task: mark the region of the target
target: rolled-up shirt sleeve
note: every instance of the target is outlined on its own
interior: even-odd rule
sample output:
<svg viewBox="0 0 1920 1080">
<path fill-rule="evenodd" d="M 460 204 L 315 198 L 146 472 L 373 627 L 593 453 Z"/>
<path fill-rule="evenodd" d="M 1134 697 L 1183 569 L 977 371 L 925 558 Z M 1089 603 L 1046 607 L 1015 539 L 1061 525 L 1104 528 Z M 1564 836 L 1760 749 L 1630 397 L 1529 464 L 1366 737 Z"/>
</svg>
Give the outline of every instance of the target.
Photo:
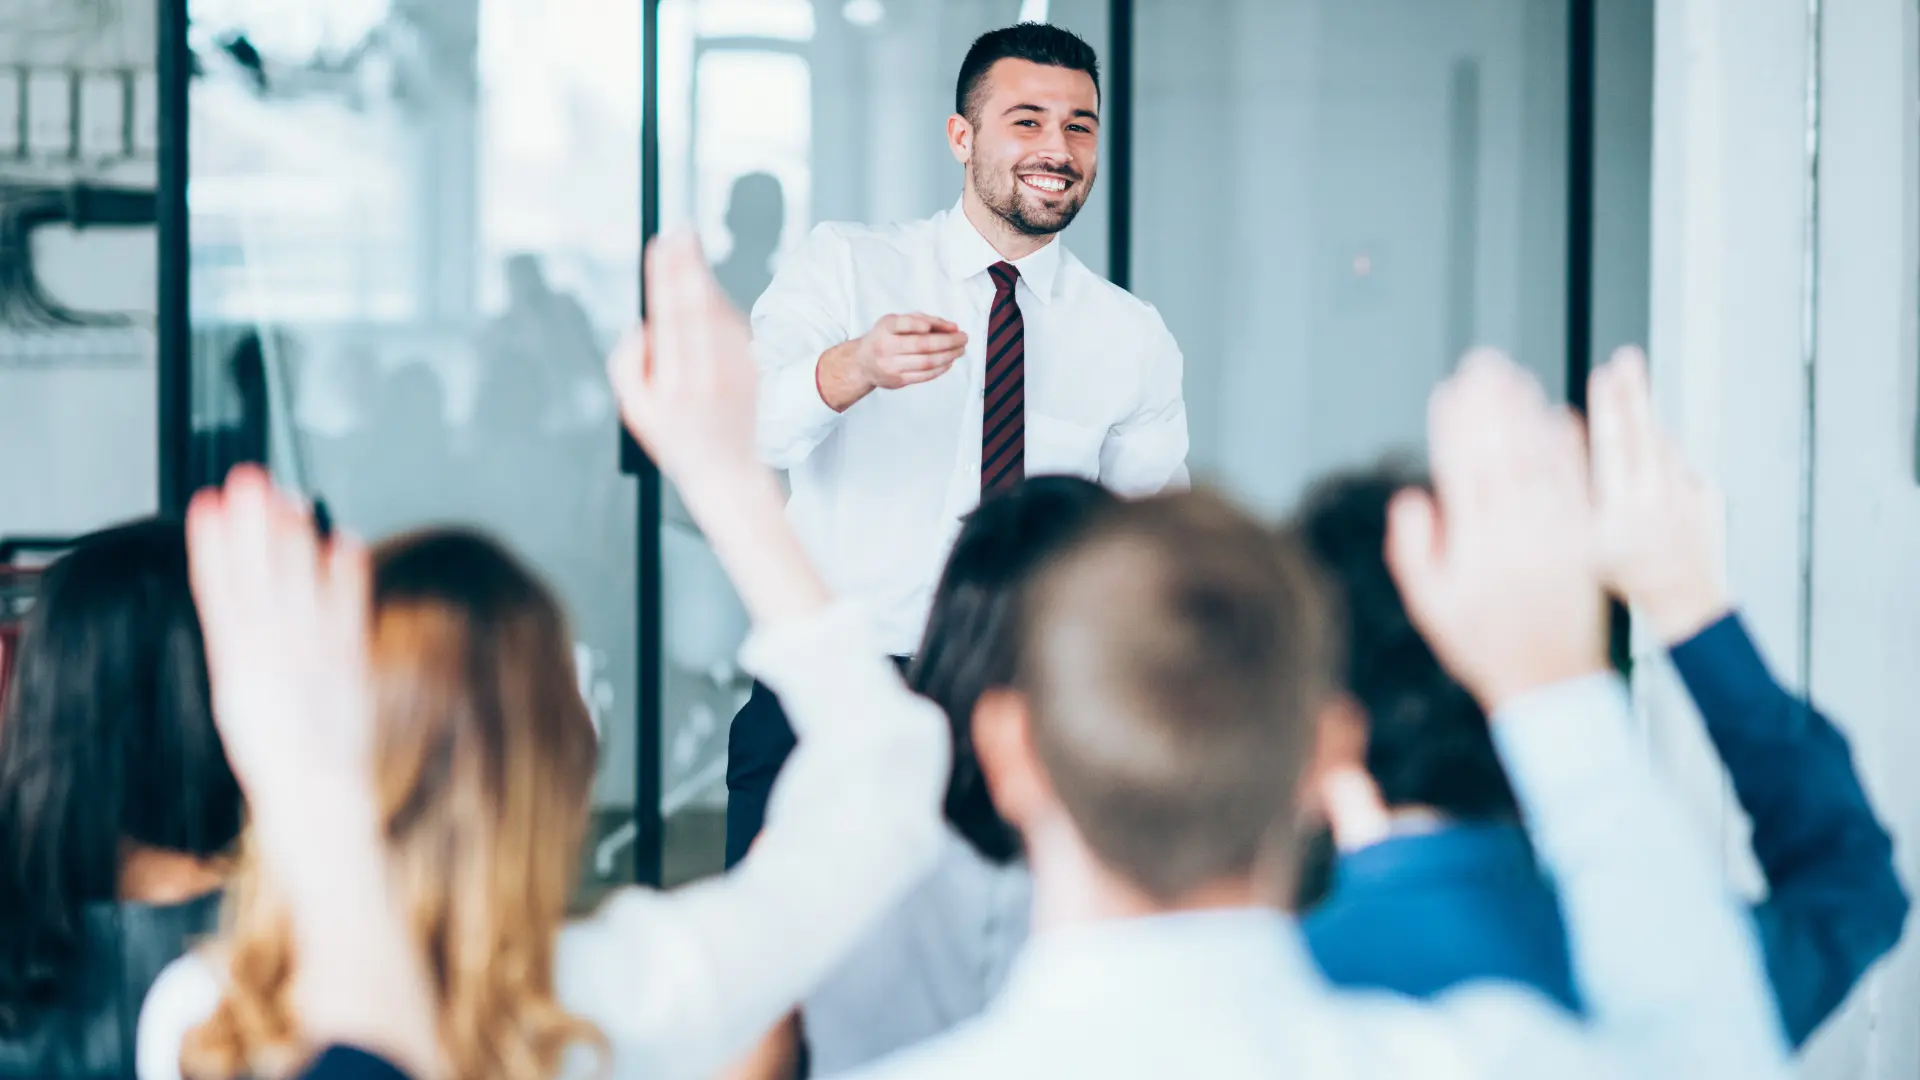
<svg viewBox="0 0 1920 1080">
<path fill-rule="evenodd" d="M 841 415 L 821 399 L 815 376 L 822 353 L 858 335 L 850 328 L 852 284 L 849 244 L 831 224 L 817 226 L 801 246 L 783 260 L 773 280 L 754 307 L 751 321 L 760 374 L 758 401 L 757 444 L 761 459 L 770 467 L 785 470 L 799 464 L 835 429 Z"/>
<path fill-rule="evenodd" d="M 1100 482 L 1124 496 L 1141 496 L 1188 486 L 1189 476 L 1186 462 L 1189 446 L 1187 419 L 1183 393 L 1183 356 L 1159 314 L 1149 306 L 1146 311 L 1150 355 L 1138 406 L 1110 429 L 1101 454 Z"/>
</svg>

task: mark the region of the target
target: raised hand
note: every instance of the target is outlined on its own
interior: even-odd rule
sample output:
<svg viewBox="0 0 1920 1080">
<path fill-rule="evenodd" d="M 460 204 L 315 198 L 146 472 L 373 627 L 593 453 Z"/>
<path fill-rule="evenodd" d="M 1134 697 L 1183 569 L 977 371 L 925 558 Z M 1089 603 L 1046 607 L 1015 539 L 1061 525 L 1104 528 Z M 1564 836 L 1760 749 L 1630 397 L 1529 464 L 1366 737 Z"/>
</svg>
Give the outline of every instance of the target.
<svg viewBox="0 0 1920 1080">
<path fill-rule="evenodd" d="M 609 375 L 627 427 L 671 479 L 756 620 L 776 620 L 810 612 L 828 602 L 828 593 L 785 520 L 782 495 L 772 473 L 758 461 L 755 442 L 757 369 L 746 324 L 720 291 L 692 234 L 656 239 L 645 255 L 649 320 L 623 340 L 609 360 Z"/>
<path fill-rule="evenodd" d="M 187 519 L 190 580 L 203 629 L 216 722 L 227 756 L 249 802 L 249 846 L 286 902 L 300 957 L 292 990 L 305 1039 L 370 1048 L 425 1079 L 442 1073 L 430 977 L 390 883 L 373 775 L 374 710 L 369 675 L 370 574 L 365 549 L 339 534 L 323 545 L 305 508 L 274 490 L 264 471 L 244 465 L 234 471 L 223 489 L 203 491 L 192 500 Z"/>
<path fill-rule="evenodd" d="M 1604 669 L 1604 603 L 1593 557 L 1594 529 L 1581 432 L 1571 415 L 1549 406 L 1534 378 L 1495 351 L 1470 353 L 1457 373 L 1436 388 L 1429 405 L 1429 444 L 1434 493 L 1404 490 L 1391 505 L 1386 555 L 1411 616 L 1441 661 L 1491 714 L 1516 694 Z"/>
<path fill-rule="evenodd" d="M 321 785 L 343 785 L 356 791 L 371 788 L 373 712 L 368 673 L 369 574 L 365 549 L 348 537 L 336 537 L 323 548 L 305 509 L 274 489 L 267 475 L 255 466 L 235 468 L 224 488 L 204 490 L 193 500 L 186 519 L 191 585 L 203 628 L 216 723 L 231 764 L 257 822 L 278 823 L 283 809 L 303 815 L 312 809 L 301 805 Z"/>
<path fill-rule="evenodd" d="M 680 233 L 656 239 L 646 251 L 645 270 L 649 317 L 643 326 L 628 334 L 609 359 L 609 375 L 626 425 L 660 468 L 680 486 L 682 495 L 692 501 L 713 484 L 758 471 L 754 434 L 757 369 L 746 324 L 718 289 L 693 233 Z"/>
<path fill-rule="evenodd" d="M 1729 607 L 1724 578 L 1724 508 L 1719 494 L 1689 467 L 1679 447 L 1659 427 L 1654 415 L 1645 357 L 1637 348 L 1624 348 L 1591 374 L 1588 403 L 1594 499 L 1599 525 L 1598 559 L 1601 577 L 1607 587 L 1647 619 L 1664 641 L 1671 644 L 1687 639 L 1726 613 Z"/>
</svg>

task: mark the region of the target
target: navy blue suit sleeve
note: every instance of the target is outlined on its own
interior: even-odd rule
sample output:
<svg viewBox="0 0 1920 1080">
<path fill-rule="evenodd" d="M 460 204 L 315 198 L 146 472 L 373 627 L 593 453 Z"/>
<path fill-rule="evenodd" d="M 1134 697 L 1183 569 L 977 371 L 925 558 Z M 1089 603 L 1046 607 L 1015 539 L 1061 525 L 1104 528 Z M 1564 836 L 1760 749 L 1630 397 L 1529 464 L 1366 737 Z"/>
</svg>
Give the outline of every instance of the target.
<svg viewBox="0 0 1920 1080">
<path fill-rule="evenodd" d="M 358 1049 L 342 1046 L 331 1046 L 322 1051 L 300 1075 L 300 1080 L 410 1080 L 409 1076 L 383 1058 Z"/>
<path fill-rule="evenodd" d="M 1856 772 L 1846 738 L 1814 708 L 1776 683 L 1738 616 L 1729 615 L 1670 651 L 1674 664 L 1703 715 L 1708 734 L 1729 771 L 1737 797 L 1752 822 L 1752 848 L 1768 882 L 1769 897 L 1754 911 L 1770 977 L 1788 1037 L 1797 1048 L 1844 1000 L 1864 971 L 1898 942 L 1910 903 L 1894 869 L 1890 837 L 1877 819 Z"/>
</svg>

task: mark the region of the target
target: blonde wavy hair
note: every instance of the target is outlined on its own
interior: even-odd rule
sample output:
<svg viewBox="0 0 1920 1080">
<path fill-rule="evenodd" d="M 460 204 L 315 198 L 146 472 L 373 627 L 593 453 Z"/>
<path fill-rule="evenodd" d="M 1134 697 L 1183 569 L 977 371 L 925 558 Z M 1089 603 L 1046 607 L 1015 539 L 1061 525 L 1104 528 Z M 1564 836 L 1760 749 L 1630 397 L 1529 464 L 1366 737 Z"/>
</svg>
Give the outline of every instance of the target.
<svg viewBox="0 0 1920 1080">
<path fill-rule="evenodd" d="M 561 1008 L 554 994 L 554 956 L 587 826 L 597 738 L 578 690 L 566 623 L 556 600 L 532 573 L 494 542 L 470 532 L 435 530 L 398 538 L 375 548 L 371 659 L 377 706 L 377 781 L 397 888 L 435 984 L 442 1050 L 452 1080 L 551 1080 L 579 1045 L 607 1054 L 604 1036 L 593 1024 Z M 182 1074 L 197 1080 L 279 1079 L 296 1070 L 316 1048 L 304 1042 L 290 991 L 298 961 L 283 903 L 251 854 L 244 854 L 212 952 L 226 967 L 223 996 L 210 1018 L 188 1034 L 181 1051 Z"/>
</svg>

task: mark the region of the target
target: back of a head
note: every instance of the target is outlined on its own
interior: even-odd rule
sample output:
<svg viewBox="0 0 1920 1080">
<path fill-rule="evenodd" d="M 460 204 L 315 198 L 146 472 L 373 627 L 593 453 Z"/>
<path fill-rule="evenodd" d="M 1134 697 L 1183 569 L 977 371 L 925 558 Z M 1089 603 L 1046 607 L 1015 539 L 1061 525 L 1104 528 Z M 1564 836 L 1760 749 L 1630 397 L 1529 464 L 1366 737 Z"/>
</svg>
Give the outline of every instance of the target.
<svg viewBox="0 0 1920 1080">
<path fill-rule="evenodd" d="M 1367 471 L 1331 478 L 1311 491 L 1292 525 L 1344 604 L 1346 686 L 1369 718 L 1367 765 L 1389 807 L 1424 806 L 1460 820 L 1507 820 L 1519 814 L 1479 704 L 1446 672 L 1412 623 L 1385 560 L 1388 504 L 1399 490 L 1426 482 L 1413 468 L 1389 464 Z"/>
<path fill-rule="evenodd" d="M 189 586 L 184 531 L 179 524 L 153 519 L 86 537 L 47 571 L 25 629 L 0 729 L 0 967 L 0 1034 L 27 1022 L 42 1005 L 69 1004 L 63 996 L 83 947 L 80 913 L 85 906 L 117 899 L 122 846 L 128 843 L 206 858 L 229 850 L 241 826 L 242 802 L 212 720 L 203 644 Z"/>
<path fill-rule="evenodd" d="M 1019 855 L 1019 835 L 996 812 L 972 745 L 971 724 L 974 707 L 985 690 L 1012 684 L 1015 674 L 1014 624 L 1017 592 L 1043 562 L 1119 500 L 1100 485 L 1069 475 L 1028 478 L 1013 488 L 986 501 L 966 519 L 937 586 L 926 633 L 907 677 L 912 689 L 943 707 L 953 735 L 953 767 L 944 805 L 949 822 L 984 857 L 1002 865 Z"/>
<path fill-rule="evenodd" d="M 956 84 L 955 112 L 978 124 L 983 82 L 995 63 L 1009 59 L 1085 72 L 1092 79 L 1095 91 L 1099 91 L 1099 70 L 1097 53 L 1086 41 L 1064 28 L 1046 23 L 1025 22 L 985 32 L 973 42 L 962 63 Z"/>
<path fill-rule="evenodd" d="M 567 624 L 557 600 L 535 575 L 496 543 L 473 533 L 437 529 L 389 540 L 374 551 L 371 659 L 377 717 L 376 770 L 400 897 L 435 974 L 444 1046 L 453 1075 L 489 1075 L 521 1080 L 553 1075 L 570 1045 L 601 1041 L 591 1025 L 562 1011 L 553 996 L 554 937 L 564 921 L 585 828 L 598 748 L 588 711 L 578 691 Z M 235 884 L 236 901 L 225 934 L 232 959 L 227 995 L 212 1018 L 189 1038 L 186 1055 L 197 1073 L 215 1078 L 254 1074 L 296 1048 L 298 1027 L 284 993 L 292 949 L 278 903 L 250 860 Z"/>
<path fill-rule="evenodd" d="M 1158 902 L 1170 903 L 1210 885 L 1287 872 L 1297 840 L 1297 792 L 1311 752 L 1317 718 L 1332 690 L 1336 659 L 1327 606 L 1308 560 L 1260 523 L 1215 495 L 1185 492 L 1121 505 L 1073 540 L 1039 572 L 1021 598 L 1017 688 L 1026 696 L 1036 753 L 1066 813 L 1100 863 Z"/>
</svg>

